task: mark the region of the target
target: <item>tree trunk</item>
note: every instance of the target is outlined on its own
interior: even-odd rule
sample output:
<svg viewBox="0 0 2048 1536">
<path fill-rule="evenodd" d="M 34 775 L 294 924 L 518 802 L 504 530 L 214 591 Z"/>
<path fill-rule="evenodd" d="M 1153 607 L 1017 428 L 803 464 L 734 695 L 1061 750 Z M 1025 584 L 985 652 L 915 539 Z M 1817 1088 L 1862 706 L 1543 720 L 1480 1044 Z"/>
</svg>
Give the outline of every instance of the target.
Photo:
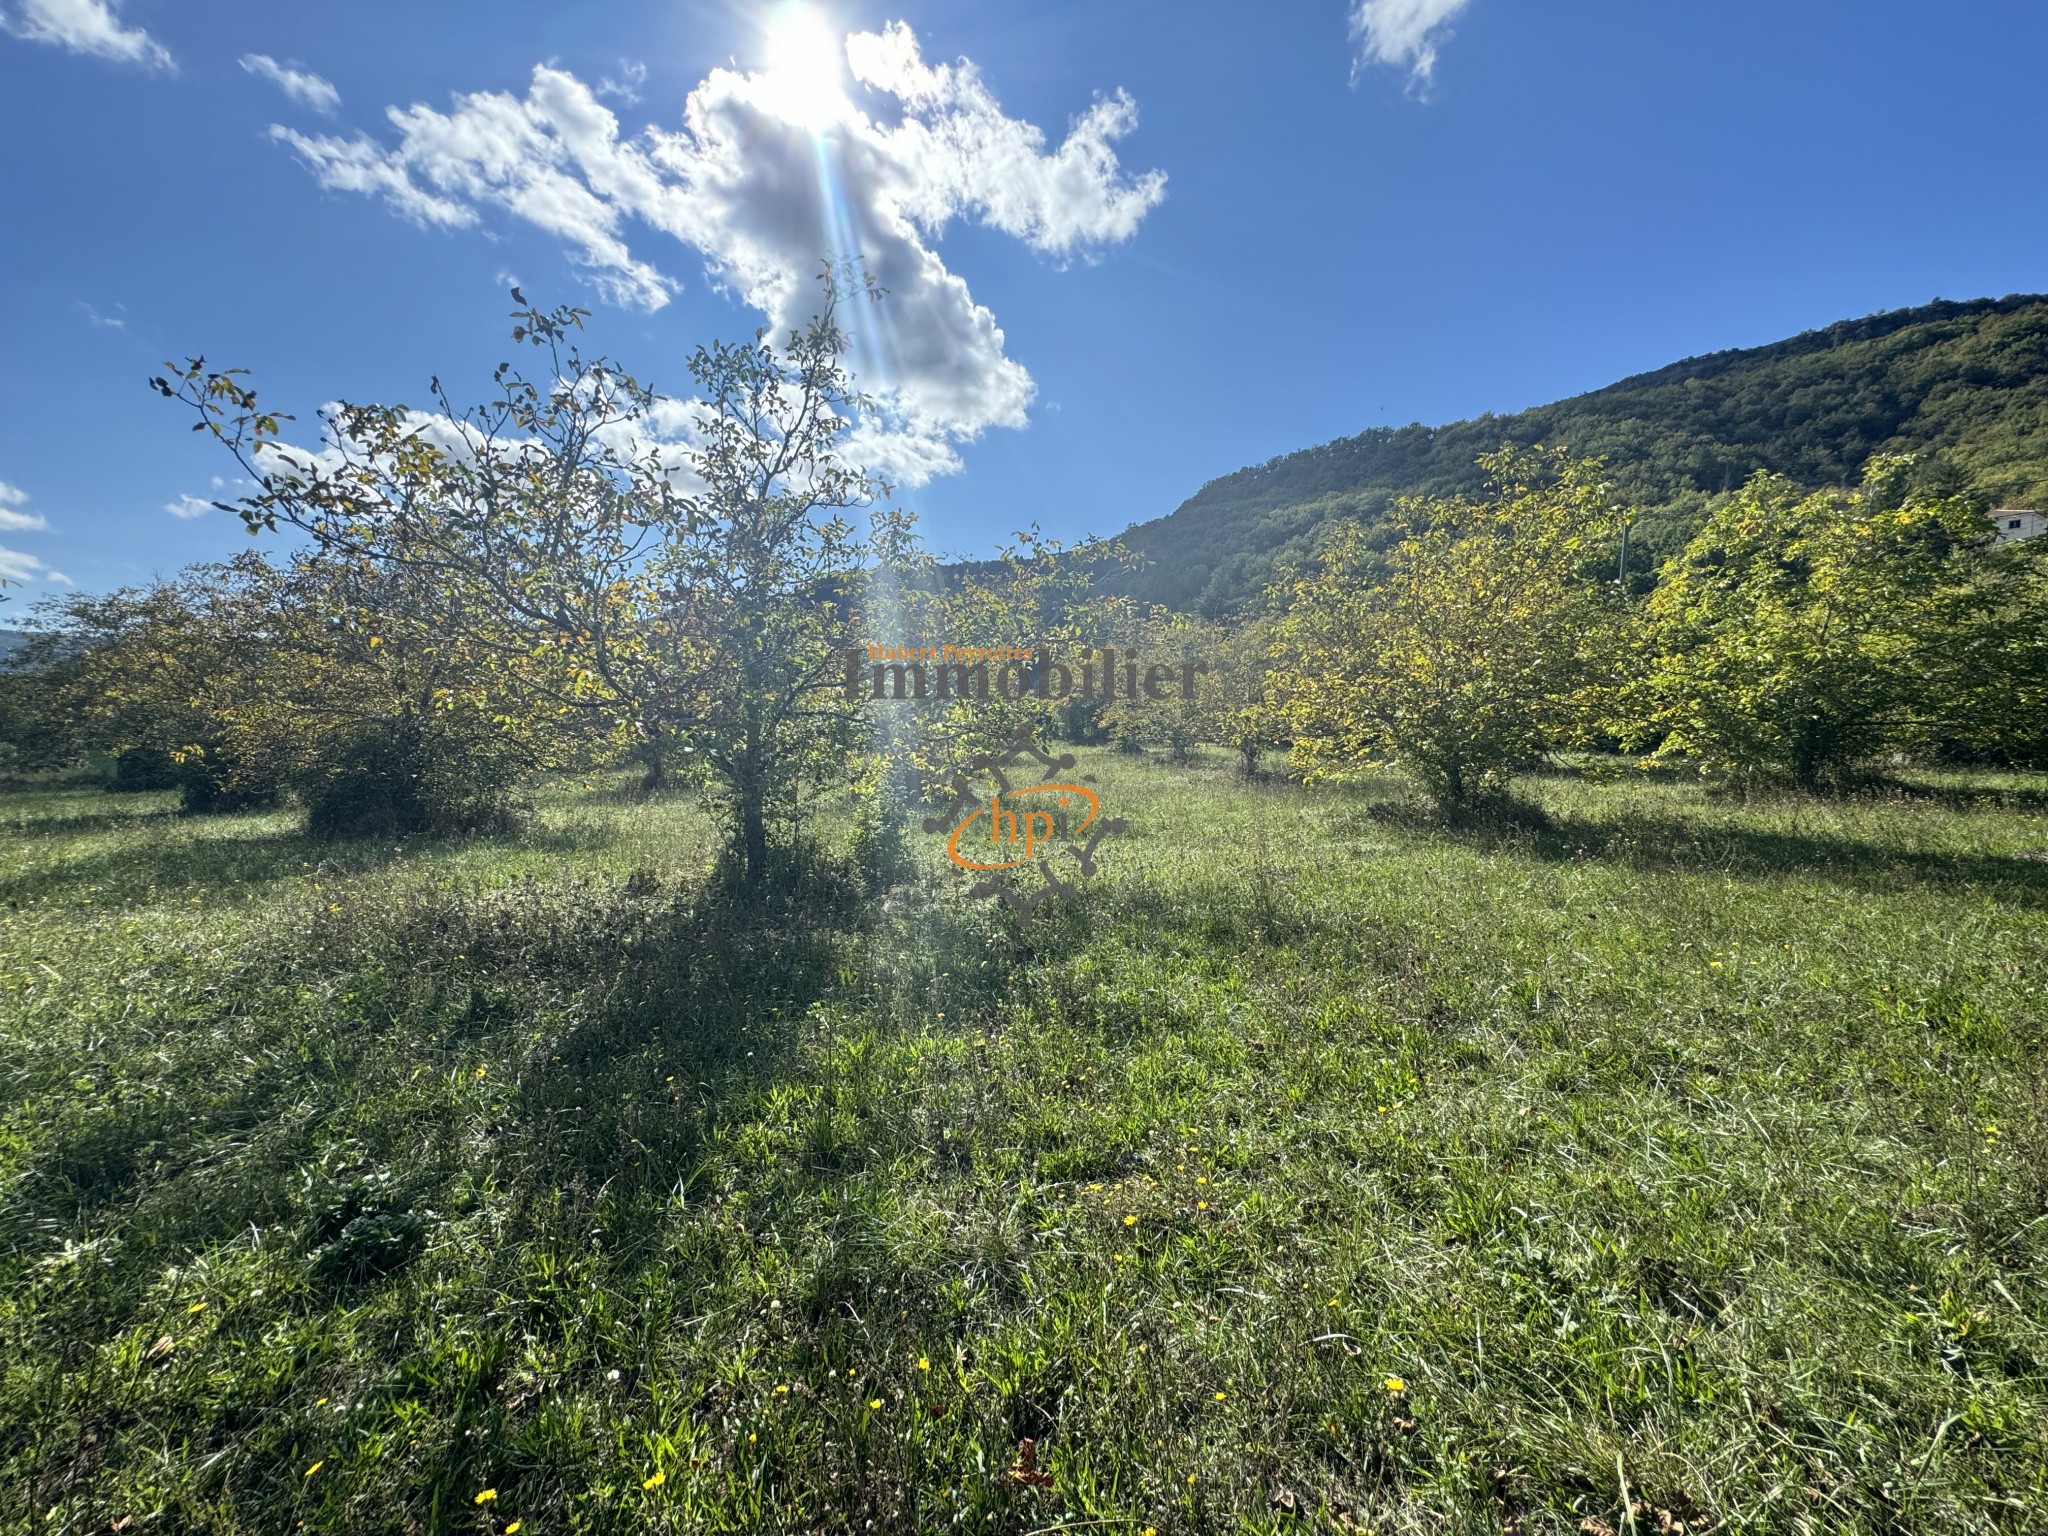
<svg viewBox="0 0 2048 1536">
<path fill-rule="evenodd" d="M 1803 791 L 1811 793 L 1818 790 L 1820 779 L 1821 750 L 1810 736 L 1802 734 L 1795 749 L 1794 773 L 1797 786 Z"/>
<path fill-rule="evenodd" d="M 765 821 L 765 768 L 761 735 L 758 723 L 750 711 L 744 748 L 744 756 L 738 788 L 744 883 L 756 887 L 766 878 L 768 865 L 768 851 Z"/>
<path fill-rule="evenodd" d="M 646 770 L 640 785 L 640 794 L 651 795 L 668 787 L 667 755 L 664 741 L 658 734 L 651 737 L 648 746 Z"/>
<path fill-rule="evenodd" d="M 759 885 L 766 877 L 768 854 L 764 812 L 757 789 L 748 794 L 741 806 L 741 824 L 744 882 L 750 886 Z"/>
</svg>

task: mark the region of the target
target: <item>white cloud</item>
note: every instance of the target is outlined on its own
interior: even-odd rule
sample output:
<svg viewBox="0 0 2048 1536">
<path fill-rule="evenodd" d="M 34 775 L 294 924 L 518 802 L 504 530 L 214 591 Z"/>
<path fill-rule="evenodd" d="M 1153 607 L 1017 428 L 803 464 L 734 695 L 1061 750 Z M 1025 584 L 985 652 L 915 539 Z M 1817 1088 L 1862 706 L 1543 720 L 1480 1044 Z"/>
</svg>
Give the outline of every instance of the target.
<svg viewBox="0 0 2048 1536">
<path fill-rule="evenodd" d="M 40 580 L 71 585 L 70 578 L 50 567 L 37 557 L 0 545 L 0 581 L 16 584 Z"/>
<path fill-rule="evenodd" d="M 1165 176 L 1156 170 L 1124 182 L 1113 145 L 1137 126 L 1137 107 L 1124 91 L 1098 100 L 1072 124 L 1067 137 L 1053 154 L 1045 153 L 1045 135 L 1034 125 L 1005 116 L 972 63 L 925 66 L 910 28 L 895 22 L 878 34 L 853 34 L 846 42 L 851 71 L 863 84 L 897 98 L 905 109 L 901 125 L 887 136 L 897 158 L 913 171 L 912 189 L 902 207 L 928 231 L 936 234 L 951 218 L 967 212 L 1045 252 L 1064 255 L 1080 248 L 1124 242 L 1134 235 L 1144 215 L 1163 198 Z"/>
<path fill-rule="evenodd" d="M 476 214 L 469 207 L 426 194 L 413 185 L 403 167 L 391 161 L 379 147 L 363 136 L 346 141 L 329 137 L 311 138 L 273 123 L 268 131 L 271 139 L 291 145 L 320 182 L 330 189 L 383 195 L 395 209 L 418 224 L 460 227 L 476 223 Z"/>
<path fill-rule="evenodd" d="M 281 65 L 268 55 L 245 54 L 238 61 L 244 70 L 276 85 L 291 99 L 308 108 L 321 113 L 332 113 L 340 105 L 340 94 L 333 84 L 317 74 L 290 65 Z"/>
<path fill-rule="evenodd" d="M 172 55 L 140 28 L 122 26 L 116 14 L 121 0 L 18 0 L 0 15 L 0 28 L 21 39 L 60 46 L 77 53 L 151 68 L 172 69 Z"/>
<path fill-rule="evenodd" d="M 389 148 L 367 137 L 308 137 L 274 125 L 324 187 L 377 195 L 414 222 L 452 227 L 474 223 L 483 209 L 501 210 L 563 240 L 612 302 L 650 310 L 664 305 L 678 284 L 628 244 L 636 225 L 663 232 L 697 252 L 713 280 L 765 315 L 776 334 L 801 326 L 815 305 L 820 259 L 858 253 L 888 296 L 877 308 L 857 303 L 845 314 L 862 385 L 883 402 L 879 421 L 866 424 L 858 443 L 875 467 L 910 485 L 959 468 L 956 446 L 991 426 L 1023 426 L 1035 386 L 1023 366 L 1006 355 L 1004 332 L 932 246 L 953 219 L 977 219 L 1063 261 L 1128 240 L 1164 194 L 1164 174 L 1125 175 L 1113 146 L 1136 126 L 1136 107 L 1122 91 L 1094 102 L 1053 149 L 1037 126 L 1005 115 L 972 63 L 925 65 L 913 34 L 899 22 L 876 34 L 858 34 L 757 73 L 716 69 L 688 96 L 682 126 L 622 137 L 617 118 L 577 76 L 539 65 L 524 96 L 487 92 L 457 96 L 446 114 L 420 105 L 386 111 L 398 139 Z M 847 70 L 892 121 L 872 117 L 847 94 Z"/>
<path fill-rule="evenodd" d="M 213 510 L 213 503 L 209 499 L 188 494 L 183 494 L 164 505 L 164 510 L 172 516 L 181 519 L 195 519 Z"/>
<path fill-rule="evenodd" d="M 1464 11 L 1470 0 L 1355 0 L 1350 23 L 1351 34 L 1359 46 L 1357 66 L 1380 64 L 1409 70 L 1411 83 L 1425 91 L 1432 80 L 1439 46 L 1450 38 L 1449 24 Z"/>
<path fill-rule="evenodd" d="M 628 107 L 640 104 L 640 89 L 646 81 L 647 69 L 643 62 L 620 59 L 620 80 L 614 80 L 608 76 L 601 78 L 595 90 L 597 96 L 615 98 Z"/>
<path fill-rule="evenodd" d="M 13 531 L 39 531 L 47 528 L 47 522 L 41 515 L 22 510 L 29 497 L 23 490 L 5 482 L 0 482 L 0 530 Z"/>
</svg>

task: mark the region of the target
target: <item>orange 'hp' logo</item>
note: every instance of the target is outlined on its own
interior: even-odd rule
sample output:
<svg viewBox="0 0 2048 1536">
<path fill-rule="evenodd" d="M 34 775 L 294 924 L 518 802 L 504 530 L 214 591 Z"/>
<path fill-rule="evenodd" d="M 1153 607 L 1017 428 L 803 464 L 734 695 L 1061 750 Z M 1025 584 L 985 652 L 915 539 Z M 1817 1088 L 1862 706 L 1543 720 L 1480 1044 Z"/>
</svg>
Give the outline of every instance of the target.
<svg viewBox="0 0 2048 1536">
<path fill-rule="evenodd" d="M 965 774 L 955 776 L 955 802 L 945 815 L 924 819 L 923 828 L 932 834 L 950 828 L 946 849 L 949 860 L 961 868 L 990 876 L 972 888 L 970 897 L 996 896 L 1012 905 L 1027 925 L 1039 903 L 1056 891 L 1070 893 L 1075 887 L 1055 869 L 1055 856 L 1063 852 L 1075 858 L 1082 878 L 1096 874 L 1095 851 L 1105 836 L 1125 829 L 1123 821 L 1102 819 L 1100 794 L 1083 783 L 1050 781 L 1075 765 L 1071 753 L 1053 759 L 1038 748 L 1026 729 L 1004 753 L 984 755 L 970 764 L 970 772 L 988 774 L 995 786 L 983 799 Z M 1024 896 L 993 876 L 999 872 L 1035 864 L 1043 879 L 1043 886 Z M 1005 771 L 1025 756 L 1036 760 L 1047 772 L 1047 782 L 1016 788 Z"/>
</svg>

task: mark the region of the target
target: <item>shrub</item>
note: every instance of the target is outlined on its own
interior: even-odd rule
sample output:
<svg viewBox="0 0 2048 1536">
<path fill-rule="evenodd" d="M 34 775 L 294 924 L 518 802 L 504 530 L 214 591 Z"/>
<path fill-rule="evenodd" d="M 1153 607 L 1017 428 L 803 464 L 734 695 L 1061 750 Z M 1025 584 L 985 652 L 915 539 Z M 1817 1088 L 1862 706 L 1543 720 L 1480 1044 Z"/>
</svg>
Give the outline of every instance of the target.
<svg viewBox="0 0 2048 1536">
<path fill-rule="evenodd" d="M 510 797 L 521 767 L 505 742 L 470 722 L 439 722 L 422 715 L 410 714 L 361 724 L 325 744 L 295 771 L 295 786 L 307 809 L 309 833 L 325 839 L 370 839 L 404 835 L 448 835 L 504 832 L 517 824 L 518 812 Z"/>
<path fill-rule="evenodd" d="M 112 776 L 106 787 L 109 793 L 143 793 L 183 787 L 179 767 L 168 750 L 157 747 L 132 747 L 114 756 Z"/>
</svg>

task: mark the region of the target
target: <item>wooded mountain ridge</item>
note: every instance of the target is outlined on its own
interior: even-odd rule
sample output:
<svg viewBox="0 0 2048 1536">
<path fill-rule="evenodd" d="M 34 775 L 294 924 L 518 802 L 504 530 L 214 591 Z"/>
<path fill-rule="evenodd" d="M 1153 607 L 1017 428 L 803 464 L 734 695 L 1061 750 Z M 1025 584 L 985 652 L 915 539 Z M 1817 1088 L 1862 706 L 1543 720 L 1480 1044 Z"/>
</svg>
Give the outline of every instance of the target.
<svg viewBox="0 0 2048 1536">
<path fill-rule="evenodd" d="M 2015 295 L 1997 299 L 1945 301 L 1848 320 L 1768 345 L 1690 358 L 1569 399 L 1507 415 L 1488 414 L 1438 427 L 1378 428 L 1272 459 L 1211 481 L 1170 514 L 1130 528 L 1121 538 L 1145 563 L 1121 584 L 1143 599 L 1221 617 L 1257 594 L 1291 558 L 1309 554 L 1333 519 L 1377 523 L 1402 495 L 1476 495 L 1483 487 L 1477 458 L 1504 445 L 1562 444 L 1577 455 L 1604 455 L 1617 493 L 1641 512 L 1635 537 L 1647 560 L 1679 546 L 1702 521 L 1711 502 L 1765 468 L 1810 488 L 1855 484 L 1870 456 L 1886 450 L 1928 454 L 1931 472 L 1968 483 L 1995 505 L 2048 505 L 2048 295 Z"/>
</svg>

